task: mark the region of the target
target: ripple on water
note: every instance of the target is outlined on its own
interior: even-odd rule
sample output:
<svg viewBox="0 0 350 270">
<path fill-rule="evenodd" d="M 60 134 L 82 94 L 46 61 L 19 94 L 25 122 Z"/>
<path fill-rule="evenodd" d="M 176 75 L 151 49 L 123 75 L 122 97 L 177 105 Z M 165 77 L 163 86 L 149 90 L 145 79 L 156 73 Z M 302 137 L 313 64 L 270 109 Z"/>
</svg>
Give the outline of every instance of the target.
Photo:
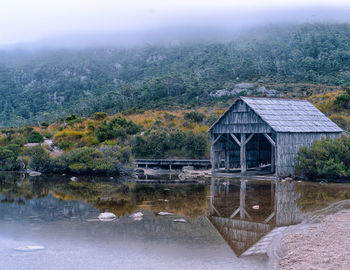
<svg viewBox="0 0 350 270">
<path fill-rule="evenodd" d="M 32 251 L 37 251 L 45 249 L 45 247 L 43 246 L 38 246 L 34 245 L 32 246 L 23 246 L 14 248 L 14 250 L 23 252 Z"/>
</svg>

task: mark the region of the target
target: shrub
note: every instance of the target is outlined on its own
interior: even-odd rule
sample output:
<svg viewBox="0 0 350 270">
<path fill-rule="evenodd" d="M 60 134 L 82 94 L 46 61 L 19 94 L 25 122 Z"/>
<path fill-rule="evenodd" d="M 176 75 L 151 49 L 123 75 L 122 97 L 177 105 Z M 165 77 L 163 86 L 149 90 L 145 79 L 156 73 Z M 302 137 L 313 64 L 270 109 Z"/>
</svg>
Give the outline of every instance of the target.
<svg viewBox="0 0 350 270">
<path fill-rule="evenodd" d="M 17 136 L 19 137 L 16 137 L 9 142 L 12 144 L 16 144 L 20 146 L 21 147 L 23 147 L 26 142 L 26 138 L 22 136 Z"/>
<path fill-rule="evenodd" d="M 205 118 L 205 115 L 202 113 L 194 111 L 190 112 L 188 112 L 184 114 L 184 119 L 191 122 L 201 123 Z"/>
<path fill-rule="evenodd" d="M 119 158 L 121 154 L 117 147 L 106 147 L 99 149 L 88 147 L 82 147 L 84 148 L 75 149 L 65 154 L 54 160 L 54 171 L 65 171 L 82 174 L 93 173 L 99 174 L 106 173 L 119 173 L 120 171 Z"/>
<path fill-rule="evenodd" d="M 95 126 L 91 123 L 89 123 L 88 126 L 88 130 L 93 131 L 95 131 Z"/>
<path fill-rule="evenodd" d="M 40 143 L 44 142 L 44 138 L 41 133 L 40 133 L 36 131 L 32 131 L 27 137 L 27 141 L 30 143 Z"/>
<path fill-rule="evenodd" d="M 20 168 L 19 163 L 17 160 L 18 154 L 16 151 L 11 150 L 11 147 L 7 147 L 9 146 L 5 147 L 0 147 L 0 170 L 6 170 L 4 171 L 13 170 L 17 170 Z"/>
<path fill-rule="evenodd" d="M 202 133 L 197 134 L 192 132 L 187 132 L 187 133 L 177 130 L 169 133 L 157 131 L 157 132 L 146 133 L 144 136 L 135 136 L 131 142 L 132 148 L 132 152 L 138 157 L 161 158 L 167 157 L 175 155 L 176 156 L 181 155 L 179 156 L 194 158 L 203 158 L 207 155 L 208 151 L 208 139 L 206 135 Z"/>
<path fill-rule="evenodd" d="M 57 132 L 55 136 L 54 137 L 54 142 L 58 144 L 59 146 L 62 142 L 62 147 L 64 147 L 60 149 L 65 149 L 78 143 L 86 136 L 87 132 L 81 131 L 77 131 L 69 129 L 64 129 L 64 130 Z"/>
<path fill-rule="evenodd" d="M 308 179 L 321 178 L 344 178 L 350 176 L 350 137 L 343 136 L 334 140 L 330 139 L 324 139 L 315 141 L 310 147 L 304 147 L 299 150 L 298 157 L 298 164 L 297 168 L 300 174 L 305 175 Z"/>
<path fill-rule="evenodd" d="M 114 118 L 108 123 L 105 121 L 103 121 L 96 131 L 95 134 L 100 143 L 101 142 L 118 138 L 120 138 L 124 140 L 127 136 L 127 135 L 131 135 L 135 134 L 140 131 L 140 127 L 130 120 L 125 120 L 127 119 L 117 116 L 119 117 Z"/>
<path fill-rule="evenodd" d="M 204 157 L 207 151 L 208 147 L 208 140 L 207 136 L 201 133 L 199 134 L 194 134 L 193 132 L 189 132 L 186 139 L 186 149 L 188 153 L 188 155 L 192 158 L 200 158 Z"/>
<path fill-rule="evenodd" d="M 70 148 L 74 147 L 74 143 L 71 143 L 63 141 L 59 143 L 58 146 L 60 149 L 65 150 L 69 149 Z"/>
<path fill-rule="evenodd" d="M 102 120 L 106 118 L 107 117 L 107 113 L 103 112 L 97 112 L 93 114 L 93 119 L 98 120 Z"/>
<path fill-rule="evenodd" d="M 350 88 L 348 87 L 346 87 L 344 88 L 345 92 L 337 96 L 334 102 L 341 110 L 348 109 L 350 109 Z"/>
<path fill-rule="evenodd" d="M 166 122 L 170 122 L 176 118 L 176 116 L 172 114 L 167 113 L 166 111 L 164 114 L 164 119 Z"/>
<path fill-rule="evenodd" d="M 28 165 L 30 169 L 37 171 L 43 172 L 47 172 L 51 170 L 51 161 L 48 153 L 40 146 L 37 146 L 29 148 L 28 152 L 30 159 L 30 160 Z"/>
<path fill-rule="evenodd" d="M 218 119 L 220 115 L 216 114 L 218 113 L 213 113 L 211 114 L 210 114 L 206 121 L 206 123 L 210 126 L 212 126 L 217 119 Z"/>
<path fill-rule="evenodd" d="M 66 118 L 65 120 L 69 122 L 77 119 L 76 115 L 74 114 L 71 115 L 67 117 Z"/>
</svg>

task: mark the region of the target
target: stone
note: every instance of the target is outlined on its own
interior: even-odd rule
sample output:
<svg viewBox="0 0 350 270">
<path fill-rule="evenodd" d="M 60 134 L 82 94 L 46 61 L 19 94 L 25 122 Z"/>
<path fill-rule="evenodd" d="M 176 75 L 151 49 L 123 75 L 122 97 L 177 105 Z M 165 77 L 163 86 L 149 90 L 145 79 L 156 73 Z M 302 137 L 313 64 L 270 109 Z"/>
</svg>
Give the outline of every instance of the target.
<svg viewBox="0 0 350 270">
<path fill-rule="evenodd" d="M 209 96 L 214 97 L 219 97 L 231 95 L 231 92 L 226 89 L 219 89 L 221 90 L 217 90 L 210 93 Z"/>
<path fill-rule="evenodd" d="M 29 176 L 34 177 L 39 176 L 43 173 L 35 171 L 30 171 L 29 174 Z"/>
<path fill-rule="evenodd" d="M 252 83 L 239 83 L 235 85 L 235 88 L 247 89 L 251 89 L 254 88 L 254 84 Z"/>
<path fill-rule="evenodd" d="M 188 222 L 184 219 L 175 219 L 172 221 L 182 223 L 186 223 Z"/>
<path fill-rule="evenodd" d="M 105 213 L 100 213 L 98 217 L 99 220 L 104 221 L 111 221 L 116 219 L 116 215 L 110 212 L 103 212 Z"/>
<path fill-rule="evenodd" d="M 173 215 L 173 213 L 168 212 L 164 211 L 166 212 L 159 212 L 158 215 L 163 216 L 169 215 Z"/>
<path fill-rule="evenodd" d="M 135 212 L 137 213 L 133 213 L 133 214 L 129 216 L 132 218 L 138 218 L 143 217 L 143 213 L 141 212 Z"/>
</svg>

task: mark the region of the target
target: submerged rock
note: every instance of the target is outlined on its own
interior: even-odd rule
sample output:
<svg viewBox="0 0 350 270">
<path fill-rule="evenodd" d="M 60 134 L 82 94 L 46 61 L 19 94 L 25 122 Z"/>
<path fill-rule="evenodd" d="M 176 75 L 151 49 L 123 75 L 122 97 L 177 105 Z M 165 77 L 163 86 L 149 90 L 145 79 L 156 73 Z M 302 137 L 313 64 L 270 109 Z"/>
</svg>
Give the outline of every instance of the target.
<svg viewBox="0 0 350 270">
<path fill-rule="evenodd" d="M 29 174 L 29 176 L 34 177 L 39 176 L 43 173 L 35 171 L 30 171 Z"/>
<path fill-rule="evenodd" d="M 111 221 L 116 219 L 116 215 L 110 212 L 106 212 L 99 214 L 98 219 L 102 221 Z"/>
<path fill-rule="evenodd" d="M 137 213 L 133 213 L 133 214 L 129 216 L 132 218 L 142 218 L 143 217 L 143 213 L 141 212 L 135 212 Z"/>
<path fill-rule="evenodd" d="M 14 249 L 17 251 L 36 251 L 45 249 L 45 247 L 43 246 L 21 246 L 23 247 L 18 247 Z"/>
<path fill-rule="evenodd" d="M 163 216 L 169 215 L 173 215 L 173 213 L 167 212 L 159 212 L 158 215 Z"/>
<path fill-rule="evenodd" d="M 184 219 L 174 219 L 173 221 L 175 222 L 186 223 L 188 222 Z"/>
</svg>

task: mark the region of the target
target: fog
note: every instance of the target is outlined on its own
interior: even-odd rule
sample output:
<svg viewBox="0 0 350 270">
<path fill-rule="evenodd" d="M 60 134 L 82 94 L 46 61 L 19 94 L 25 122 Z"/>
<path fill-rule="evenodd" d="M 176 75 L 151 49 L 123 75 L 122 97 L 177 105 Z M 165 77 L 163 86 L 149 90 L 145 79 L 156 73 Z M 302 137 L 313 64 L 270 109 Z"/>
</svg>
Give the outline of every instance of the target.
<svg viewBox="0 0 350 270">
<path fill-rule="evenodd" d="M 131 46 L 148 43 L 175 43 L 190 40 L 229 40 L 253 27 L 271 24 L 326 22 L 350 22 L 350 3 L 346 1 L 323 1 L 303 0 L 285 1 L 267 0 L 263 1 L 253 0 L 238 1 L 230 0 L 203 0 L 199 1 L 171 0 L 130 0 L 126 1 L 110 0 L 11 0 L 0 4 L 0 48 L 41 48 L 45 47 L 62 48 L 70 48 L 96 46 Z"/>
</svg>

